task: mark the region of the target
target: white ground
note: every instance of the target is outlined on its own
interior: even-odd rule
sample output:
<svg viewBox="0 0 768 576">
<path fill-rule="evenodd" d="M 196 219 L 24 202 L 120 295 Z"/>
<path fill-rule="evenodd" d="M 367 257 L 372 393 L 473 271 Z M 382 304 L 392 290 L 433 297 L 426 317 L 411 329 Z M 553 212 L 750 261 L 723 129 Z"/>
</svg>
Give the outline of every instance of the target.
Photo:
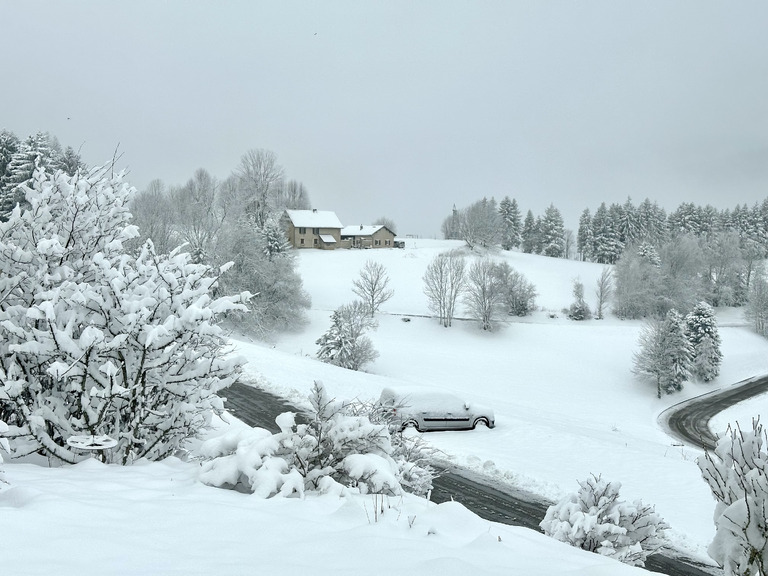
<svg viewBox="0 0 768 576">
<path fill-rule="evenodd" d="M 313 302 L 309 325 L 300 333 L 285 335 L 271 345 L 238 341 L 238 352 L 249 358 L 248 374 L 272 390 L 302 402 L 314 379 L 320 379 L 337 398 L 375 397 L 385 385 L 416 385 L 448 390 L 495 408 L 496 429 L 424 434 L 425 438 L 454 460 L 503 481 L 553 499 L 575 489 L 576 481 L 594 473 L 622 483 L 623 497 L 653 503 L 673 528 L 672 544 L 702 558 L 713 533 L 713 501 L 694 463 L 700 451 L 680 446 L 658 427 L 657 414 L 677 401 L 768 371 L 768 343 L 746 329 L 737 310 L 721 314 L 724 361 L 720 378 L 712 385 L 687 384 L 684 393 L 657 400 L 652 385 L 636 380 L 629 370 L 641 323 L 611 319 L 573 323 L 559 311 L 571 303 L 572 279 L 580 277 L 590 296 L 601 266 L 520 254 L 500 254 L 537 286 L 541 311 L 530 318 L 501 325 L 497 331 L 485 334 L 474 323 L 461 321 L 446 330 L 429 317 L 421 280 L 425 267 L 439 251 L 459 245 L 452 242 L 409 240 L 406 250 L 300 251 L 299 267 Z M 23 462 L 1 465 L 11 486 L 0 490 L 0 514 L 4 528 L 0 555 L 5 574 L 250 574 L 254 573 L 387 574 L 406 572 L 430 574 L 575 574 L 590 576 L 641 573 L 593 554 L 583 553 L 528 530 L 484 522 L 457 504 L 431 505 L 415 497 L 387 504 L 392 507 L 375 523 L 371 498 L 308 497 L 305 501 L 276 499 L 265 501 L 238 493 L 206 487 L 196 481 L 197 465 L 173 460 L 124 468 L 100 465 L 91 460 L 72 467 L 51 469 Z M 396 296 L 384 305 L 373 340 L 382 356 L 363 373 L 338 369 L 315 361 L 316 339 L 328 328 L 330 311 L 354 298 L 350 285 L 367 258 L 382 261 L 391 277 Z M 730 411 L 716 422 L 721 429 L 734 417 L 747 422 L 765 408 L 765 397 Z"/>
</svg>

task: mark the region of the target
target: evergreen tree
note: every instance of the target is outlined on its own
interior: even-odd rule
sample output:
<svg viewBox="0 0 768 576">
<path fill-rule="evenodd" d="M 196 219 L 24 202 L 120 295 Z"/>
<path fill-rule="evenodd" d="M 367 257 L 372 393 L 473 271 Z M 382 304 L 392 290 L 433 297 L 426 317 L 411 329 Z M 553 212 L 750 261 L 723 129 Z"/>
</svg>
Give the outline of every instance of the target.
<svg viewBox="0 0 768 576">
<path fill-rule="evenodd" d="M 684 320 L 673 308 L 667 314 L 664 320 L 653 319 L 644 327 L 639 340 L 640 351 L 635 354 L 633 373 L 650 376 L 656 381 L 657 395 L 660 399 L 663 393 L 668 394 L 682 389 L 682 385 L 690 376 L 692 348 L 685 334 Z"/>
<path fill-rule="evenodd" d="M 630 196 L 618 212 L 618 218 L 617 229 L 619 233 L 620 242 L 624 245 L 634 242 L 643 236 L 638 210 L 633 205 Z"/>
<path fill-rule="evenodd" d="M 714 311 L 710 305 L 705 302 L 699 302 L 685 318 L 685 334 L 693 350 L 691 375 L 705 382 L 709 382 L 718 376 L 722 357 L 720 349 L 720 339 L 716 323 Z"/>
<path fill-rule="evenodd" d="M 0 132 L 0 184 L 1 185 L 6 175 L 7 168 L 13 156 L 19 149 L 21 143 L 18 137 L 12 132 L 4 130 Z M 0 186 L 0 192 L 3 188 Z"/>
<path fill-rule="evenodd" d="M 577 248 L 579 255 L 579 259 L 583 261 L 588 261 L 592 259 L 593 234 L 592 231 L 592 217 L 589 208 L 586 208 L 582 213 L 579 222 L 579 226 L 577 234 Z"/>
<path fill-rule="evenodd" d="M 521 233 L 521 245 L 523 253 L 535 253 L 538 243 L 538 233 L 535 219 L 531 210 L 528 210 L 523 225 Z"/>
<path fill-rule="evenodd" d="M 565 256 L 564 236 L 565 232 L 563 219 L 559 210 L 551 203 L 550 206 L 546 209 L 544 217 L 541 221 L 540 234 L 542 249 L 542 253 L 547 256 L 559 258 Z"/>
<path fill-rule="evenodd" d="M 370 329 L 376 329 L 378 323 L 370 316 L 368 306 L 359 300 L 335 309 L 331 317 L 332 322 L 329 330 L 315 342 L 320 346 L 317 356 L 321 361 L 352 370 L 359 370 L 363 365 L 376 359 L 378 354 L 369 338 L 364 334 Z"/>
<path fill-rule="evenodd" d="M 615 264 L 621 252 L 620 249 L 617 253 L 616 249 L 619 243 L 618 232 L 606 206 L 603 202 L 596 212 L 592 220 L 592 239 L 593 243 L 592 250 L 593 257 L 596 262 L 604 264 Z"/>
<path fill-rule="evenodd" d="M 517 201 L 506 196 L 499 204 L 499 213 L 501 232 L 501 245 L 504 250 L 509 250 L 520 245 L 521 223 L 521 218 Z"/>
<path fill-rule="evenodd" d="M 590 309 L 584 298 L 584 285 L 580 280 L 576 279 L 573 283 L 573 291 L 574 301 L 571 305 L 568 312 L 568 316 L 570 319 L 579 321 L 587 319 L 591 314 Z"/>
<path fill-rule="evenodd" d="M 697 236 L 701 234 L 702 225 L 700 209 L 692 203 L 682 203 L 676 210 L 669 215 L 668 222 L 670 232 L 674 236 L 685 234 L 692 234 Z"/>
</svg>

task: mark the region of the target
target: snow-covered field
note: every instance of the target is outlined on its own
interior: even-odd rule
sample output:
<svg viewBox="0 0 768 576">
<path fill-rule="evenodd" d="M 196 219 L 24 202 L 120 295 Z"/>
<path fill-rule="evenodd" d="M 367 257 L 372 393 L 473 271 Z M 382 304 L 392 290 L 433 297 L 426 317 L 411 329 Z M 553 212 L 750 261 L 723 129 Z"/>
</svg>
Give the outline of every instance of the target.
<svg viewBox="0 0 768 576">
<path fill-rule="evenodd" d="M 336 398 L 374 398 L 387 385 L 431 387 L 451 391 L 495 408 L 496 429 L 424 434 L 425 438 L 456 463 L 467 465 L 497 480 L 555 499 L 576 489 L 576 482 L 592 473 L 623 483 L 622 496 L 653 504 L 672 527 L 672 544 L 702 558 L 713 533 L 714 503 L 694 461 L 701 452 L 678 445 L 658 427 L 657 415 L 674 402 L 768 371 L 768 342 L 751 333 L 733 309 L 720 314 L 724 361 L 720 378 L 713 385 L 687 384 L 683 393 L 657 400 L 652 385 L 638 381 L 629 371 L 641 323 L 612 319 L 575 323 L 564 318 L 561 309 L 571 304 L 572 279 L 580 277 L 590 298 L 602 266 L 519 254 L 499 254 L 536 285 L 542 310 L 531 317 L 503 324 L 493 333 L 483 333 L 474 322 L 458 321 L 448 330 L 430 318 L 422 288 L 422 272 L 436 254 L 458 243 L 410 239 L 405 250 L 299 252 L 299 269 L 313 301 L 309 325 L 299 333 L 284 335 L 269 344 L 237 340 L 237 352 L 248 358 L 247 375 L 273 390 L 302 403 L 314 379 L 320 379 Z M 64 469 L 16 462 L 0 464 L 10 485 L 0 489 L 0 510 L 5 528 L 0 553 L 4 574 L 249 574 L 253 573 L 376 574 L 410 573 L 439 574 L 578 574 L 588 576 L 643 573 L 612 561 L 565 546 L 534 532 L 483 521 L 455 502 L 436 506 L 414 497 L 387 501 L 386 513 L 375 522 L 371 496 L 339 499 L 331 496 L 268 500 L 204 486 L 197 481 L 198 465 L 173 460 L 124 468 L 88 461 Z M 381 356 L 362 373 L 343 370 L 315 361 L 316 340 L 328 327 L 331 310 L 355 298 L 350 285 L 368 258 L 385 264 L 396 295 L 382 307 L 379 329 L 370 335 Z M 733 417 L 748 421 L 765 407 L 765 397 L 727 412 L 717 423 L 722 429 Z"/>
<path fill-rule="evenodd" d="M 604 266 L 511 252 L 493 254 L 524 274 L 538 289 L 537 305 L 543 309 L 534 316 L 505 323 L 492 333 L 483 332 L 475 322 L 459 321 L 447 330 L 430 318 L 421 278 L 426 267 L 438 252 L 462 246 L 458 241 L 408 240 L 405 250 L 344 250 L 332 252 L 299 251 L 299 268 L 313 302 L 310 325 L 300 333 L 284 335 L 270 346 L 239 342 L 239 351 L 253 360 L 247 368 L 265 387 L 302 402 L 314 379 L 320 379 L 337 398 L 374 398 L 385 385 L 419 385 L 450 391 L 495 408 L 497 425 L 494 430 L 430 433 L 424 437 L 454 461 L 514 485 L 554 500 L 578 488 L 576 482 L 593 473 L 621 483 L 624 498 L 652 503 L 672 527 L 672 542 L 688 553 L 706 558 L 705 550 L 714 533 L 712 518 L 715 503 L 694 461 L 702 452 L 679 444 L 661 429 L 656 418 L 664 409 L 682 400 L 768 372 L 768 342 L 751 332 L 737 309 L 718 311 L 724 358 L 720 377 L 712 384 L 685 383 L 684 392 L 657 400 L 653 385 L 639 380 L 631 373 L 632 356 L 643 323 L 609 317 L 601 321 L 572 322 L 561 311 L 573 302 L 572 283 L 577 277 L 583 282 L 589 305 L 594 305 L 594 285 Z M 370 335 L 381 356 L 362 373 L 343 370 L 315 361 L 316 339 L 329 327 L 331 310 L 355 298 L 351 284 L 368 258 L 384 264 L 396 295 L 382 306 L 379 329 Z M 765 405 L 765 397 L 735 408 L 716 421 L 724 430 L 730 415 L 748 423 Z"/>
</svg>

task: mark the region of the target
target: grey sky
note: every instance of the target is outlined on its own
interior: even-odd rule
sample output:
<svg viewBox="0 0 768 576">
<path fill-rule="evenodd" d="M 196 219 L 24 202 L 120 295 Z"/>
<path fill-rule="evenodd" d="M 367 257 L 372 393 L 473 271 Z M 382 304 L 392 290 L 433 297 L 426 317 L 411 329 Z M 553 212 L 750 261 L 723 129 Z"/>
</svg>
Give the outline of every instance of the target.
<svg viewBox="0 0 768 576">
<path fill-rule="evenodd" d="M 335 211 L 344 224 L 369 223 L 381 215 L 394 219 L 401 235 L 439 236 L 440 224 L 455 202 L 459 208 L 485 196 L 516 197 L 523 211 L 541 212 L 553 202 L 573 229 L 583 208 L 650 197 L 669 210 L 685 200 L 723 208 L 768 198 L 768 2 L 625 1 L 363 2 L 17 1 L 0 0 L 0 50 L 5 64 L 0 99 L 0 125 L 23 137 L 40 130 L 54 133 L 64 145 L 81 146 L 84 158 L 93 164 L 108 160 L 118 141 L 133 184 L 140 190 L 153 178 L 181 185 L 199 166 L 224 179 L 249 147 L 274 150 L 288 177 L 303 181 L 316 208 Z"/>
</svg>

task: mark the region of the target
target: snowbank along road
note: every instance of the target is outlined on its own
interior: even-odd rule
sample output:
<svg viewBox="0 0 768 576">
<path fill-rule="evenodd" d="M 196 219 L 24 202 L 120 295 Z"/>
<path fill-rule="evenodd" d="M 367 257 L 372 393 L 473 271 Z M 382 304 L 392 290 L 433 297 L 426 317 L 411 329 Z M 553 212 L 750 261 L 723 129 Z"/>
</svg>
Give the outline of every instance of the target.
<svg viewBox="0 0 768 576">
<path fill-rule="evenodd" d="M 550 503 L 505 486 L 490 486 L 488 481 L 468 470 L 436 465 L 441 475 L 434 480 L 431 500 L 437 503 L 456 500 L 481 517 L 495 522 L 524 527 L 540 531 L 539 524 L 544 517 Z M 297 421 L 301 420 L 301 410 L 284 400 L 257 387 L 236 383 L 220 393 L 227 399 L 226 407 L 231 413 L 250 426 L 258 426 L 274 432 L 280 431 L 274 421 L 281 412 L 290 411 L 297 413 Z M 706 576 L 723 573 L 717 569 L 699 564 L 689 559 L 685 560 L 664 555 L 656 554 L 647 558 L 646 569 L 672 576 Z"/>
</svg>

